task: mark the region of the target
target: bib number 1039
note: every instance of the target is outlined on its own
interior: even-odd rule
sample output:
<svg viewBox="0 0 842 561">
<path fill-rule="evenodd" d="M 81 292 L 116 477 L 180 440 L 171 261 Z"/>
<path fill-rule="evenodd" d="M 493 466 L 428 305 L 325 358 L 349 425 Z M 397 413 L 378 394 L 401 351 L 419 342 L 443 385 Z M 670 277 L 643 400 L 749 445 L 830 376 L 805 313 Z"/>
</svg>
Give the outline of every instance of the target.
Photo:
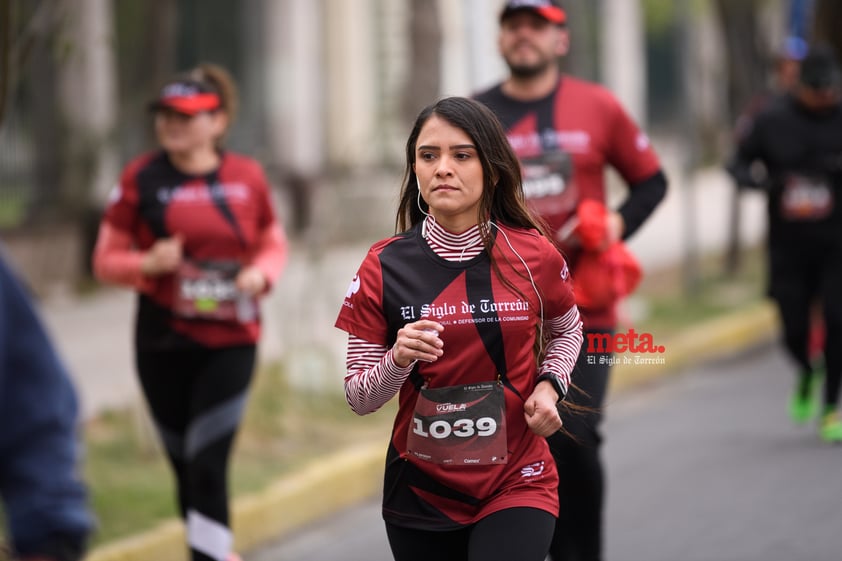
<svg viewBox="0 0 842 561">
<path fill-rule="evenodd" d="M 437 420 L 432 422 L 425 428 L 423 419 L 415 417 L 413 420 L 413 433 L 422 437 L 429 437 L 437 439 L 445 439 L 451 436 L 466 438 L 470 438 L 476 436 L 484 437 L 491 436 L 497 431 L 497 422 L 492 417 L 482 417 L 476 420 L 470 419 L 456 419 L 452 423 L 446 420 Z"/>
<path fill-rule="evenodd" d="M 407 452 L 416 458 L 435 463 L 455 465 L 480 465 L 506 462 L 506 432 L 504 400 L 502 387 L 495 383 L 482 383 L 472 385 L 449 387 L 435 389 L 423 388 L 420 393 L 407 435 Z"/>
</svg>

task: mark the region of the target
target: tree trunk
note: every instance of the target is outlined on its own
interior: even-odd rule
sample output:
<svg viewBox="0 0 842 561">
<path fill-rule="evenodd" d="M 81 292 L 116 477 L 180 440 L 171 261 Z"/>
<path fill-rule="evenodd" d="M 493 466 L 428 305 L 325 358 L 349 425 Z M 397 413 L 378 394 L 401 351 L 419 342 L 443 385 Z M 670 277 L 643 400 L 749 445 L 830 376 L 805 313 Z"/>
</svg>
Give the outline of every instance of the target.
<svg viewBox="0 0 842 561">
<path fill-rule="evenodd" d="M 439 46 L 442 44 L 441 27 L 439 20 L 438 0 L 413 0 L 409 2 L 410 10 L 410 69 L 409 77 L 404 96 L 403 113 L 408 122 L 413 122 L 420 110 L 438 97 L 440 89 L 440 79 L 441 71 Z"/>
<path fill-rule="evenodd" d="M 69 49 L 60 66 L 60 104 L 68 138 L 68 151 L 64 166 L 64 174 L 70 184 L 66 186 L 69 196 L 84 209 L 92 204 L 103 205 L 119 171 L 118 166 L 119 159 L 113 139 L 116 124 L 117 108 L 116 64 L 113 47 L 114 41 L 113 16 L 109 0 L 65 0 L 66 19 L 62 34 Z"/>
<path fill-rule="evenodd" d="M 57 68 L 51 40 L 41 37 L 33 43 L 31 53 L 22 72 L 21 79 L 38 86 L 32 88 L 27 104 L 27 110 L 30 118 L 33 147 L 33 191 L 30 198 L 30 208 L 37 212 L 30 219 L 41 222 L 54 220 L 56 216 L 49 216 L 54 209 L 62 208 L 64 202 L 63 197 L 61 165 L 63 148 L 61 118 L 58 109 L 58 86 L 56 78 Z"/>
<path fill-rule="evenodd" d="M 769 42 L 762 40 L 757 18 L 760 8 L 758 0 L 716 0 L 715 5 L 718 14 L 724 40 L 724 51 L 728 63 L 727 76 L 728 82 L 727 93 L 729 122 L 735 125 L 739 115 L 748 107 L 751 99 L 766 88 L 769 60 L 765 47 Z M 741 263 L 741 247 L 739 235 L 742 221 L 740 188 L 734 185 L 729 213 L 729 231 L 724 266 L 726 274 L 733 275 L 739 270 Z"/>
<path fill-rule="evenodd" d="M 733 123 L 752 97 L 763 89 L 766 83 L 769 66 L 769 59 L 766 50 L 767 41 L 762 37 L 757 18 L 762 0 L 716 0 L 715 4 L 721 25 L 728 68 L 727 72 L 728 82 L 728 98 L 730 121 Z"/>
<path fill-rule="evenodd" d="M 140 63 L 147 67 L 146 76 L 148 80 L 143 85 L 144 89 L 143 93 L 144 99 L 152 99 L 158 90 L 175 72 L 176 50 L 176 38 L 178 27 L 178 8 L 175 0 L 149 0 L 146 4 L 148 9 L 145 18 L 148 23 L 150 32 L 145 35 L 146 47 L 140 54 Z M 146 130 L 146 143 L 152 145 L 154 140 L 151 122 L 147 117 L 141 130 Z"/>
</svg>

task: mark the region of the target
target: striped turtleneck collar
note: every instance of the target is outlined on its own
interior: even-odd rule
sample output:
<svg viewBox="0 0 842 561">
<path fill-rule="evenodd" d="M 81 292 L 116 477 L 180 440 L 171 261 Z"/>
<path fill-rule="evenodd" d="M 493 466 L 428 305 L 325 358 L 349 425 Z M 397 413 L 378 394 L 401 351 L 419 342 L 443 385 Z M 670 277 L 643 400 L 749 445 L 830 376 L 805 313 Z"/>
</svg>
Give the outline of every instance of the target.
<svg viewBox="0 0 842 561">
<path fill-rule="evenodd" d="M 477 256 L 484 250 L 483 243 L 478 224 L 461 233 L 455 234 L 450 232 L 436 222 L 431 216 L 426 216 L 424 222 L 424 236 L 430 248 L 440 257 L 449 261 L 465 261 Z"/>
</svg>

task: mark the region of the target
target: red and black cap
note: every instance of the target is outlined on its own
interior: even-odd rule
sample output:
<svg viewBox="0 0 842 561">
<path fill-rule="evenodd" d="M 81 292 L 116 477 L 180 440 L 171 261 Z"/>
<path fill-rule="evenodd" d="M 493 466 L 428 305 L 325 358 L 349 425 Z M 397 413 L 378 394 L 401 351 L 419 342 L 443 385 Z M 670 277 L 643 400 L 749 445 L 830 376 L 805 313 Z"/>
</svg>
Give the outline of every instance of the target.
<svg viewBox="0 0 842 561">
<path fill-rule="evenodd" d="M 516 12 L 521 11 L 530 11 L 540 16 L 550 22 L 557 25 L 562 25 L 566 24 L 566 13 L 556 1 L 552 0 L 508 0 L 505 5 L 501 13 L 500 18 L 501 23 L 507 17 Z"/>
<path fill-rule="evenodd" d="M 150 110 L 156 110 L 167 109 L 190 116 L 203 112 L 213 111 L 221 108 L 221 97 L 208 86 L 200 82 L 189 80 L 178 80 L 165 85 L 161 90 L 158 98 L 149 104 Z"/>
</svg>

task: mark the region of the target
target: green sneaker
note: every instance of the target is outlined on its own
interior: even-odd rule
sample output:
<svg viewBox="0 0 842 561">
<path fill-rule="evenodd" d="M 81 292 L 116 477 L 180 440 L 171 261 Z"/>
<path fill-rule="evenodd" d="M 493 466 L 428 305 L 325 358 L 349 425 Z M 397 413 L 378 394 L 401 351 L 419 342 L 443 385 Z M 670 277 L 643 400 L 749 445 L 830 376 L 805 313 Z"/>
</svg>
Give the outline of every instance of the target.
<svg viewBox="0 0 842 561">
<path fill-rule="evenodd" d="M 830 410 L 829 412 L 825 413 L 822 419 L 819 431 L 820 438 L 824 441 L 830 443 L 842 443 L 842 418 L 837 410 Z"/>
<path fill-rule="evenodd" d="M 808 372 L 802 374 L 799 378 L 795 390 L 792 395 L 789 402 L 788 409 L 789 415 L 793 423 L 800 425 L 805 423 L 815 417 L 818 411 L 818 397 L 817 393 L 821 384 L 822 376 L 818 373 Z"/>
</svg>

